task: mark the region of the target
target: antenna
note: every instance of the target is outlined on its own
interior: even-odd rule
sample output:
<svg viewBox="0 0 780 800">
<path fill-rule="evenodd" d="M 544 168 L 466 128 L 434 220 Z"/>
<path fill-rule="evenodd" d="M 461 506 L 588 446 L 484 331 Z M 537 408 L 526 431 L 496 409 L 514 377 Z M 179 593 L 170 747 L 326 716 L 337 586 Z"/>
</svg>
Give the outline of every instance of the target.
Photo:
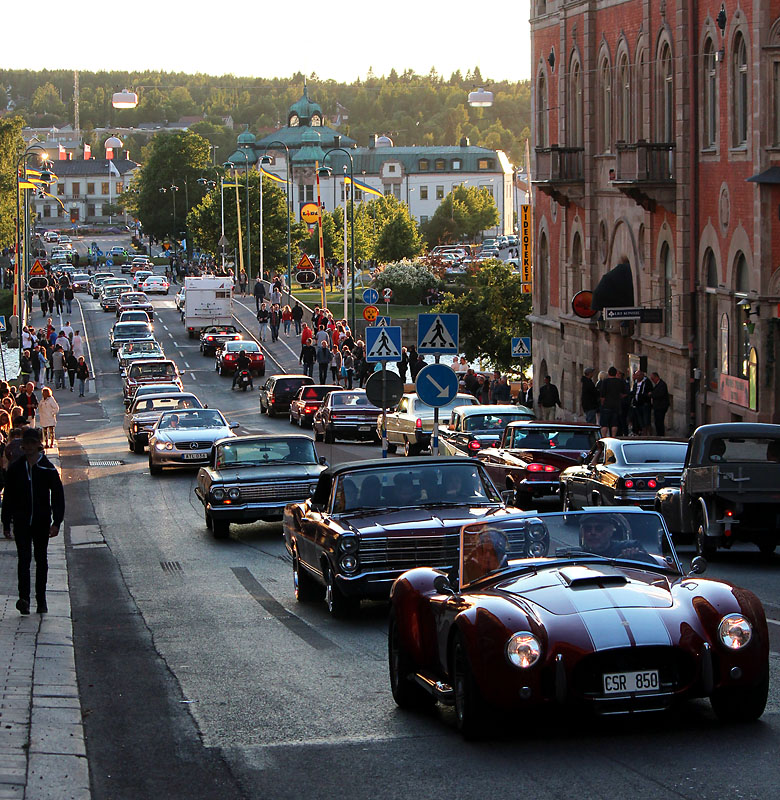
<svg viewBox="0 0 780 800">
<path fill-rule="evenodd" d="M 74 129 L 77 134 L 80 130 L 79 101 L 79 72 L 74 69 Z"/>
</svg>

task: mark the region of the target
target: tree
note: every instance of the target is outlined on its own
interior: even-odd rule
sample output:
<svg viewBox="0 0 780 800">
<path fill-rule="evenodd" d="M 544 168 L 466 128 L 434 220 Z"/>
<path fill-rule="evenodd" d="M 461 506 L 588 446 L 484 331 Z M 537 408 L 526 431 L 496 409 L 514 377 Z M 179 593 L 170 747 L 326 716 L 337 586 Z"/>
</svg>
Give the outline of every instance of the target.
<svg viewBox="0 0 780 800">
<path fill-rule="evenodd" d="M 490 260 L 482 263 L 468 280 L 467 291 L 456 297 L 450 292 L 436 308 L 437 312 L 460 314 L 460 346 L 469 361 L 474 361 L 481 357 L 488 360 L 495 368 L 502 370 L 517 369 L 519 362 L 511 357 L 511 337 L 530 335 L 530 325 L 526 317 L 531 312 L 530 294 L 523 293 L 520 276 L 515 273 L 505 264 L 497 260 Z"/>
<path fill-rule="evenodd" d="M 399 209 L 393 214 L 392 218 L 386 221 L 374 245 L 374 257 L 381 263 L 395 260 L 411 258 L 418 255 L 422 249 L 422 238 L 417 227 L 416 221 L 409 216 L 408 209 L 404 206 L 403 210 Z"/>
<path fill-rule="evenodd" d="M 16 231 L 15 227 L 16 215 L 16 163 L 19 156 L 24 149 L 24 143 L 21 133 L 24 122 L 20 116 L 0 119 L 0 247 L 11 247 L 15 245 Z"/>
<path fill-rule="evenodd" d="M 486 187 L 469 186 L 461 185 L 453 189 L 443 200 L 429 221 L 423 227 L 422 232 L 429 246 L 434 246 L 440 243 L 466 238 L 472 240 L 479 233 L 498 224 L 499 216 L 495 201 L 491 192 Z"/>
<path fill-rule="evenodd" d="M 49 114 L 59 116 L 65 115 L 66 109 L 65 105 L 60 98 L 59 94 L 52 83 L 47 82 L 36 89 L 32 96 L 31 109 L 35 114 Z"/>
</svg>

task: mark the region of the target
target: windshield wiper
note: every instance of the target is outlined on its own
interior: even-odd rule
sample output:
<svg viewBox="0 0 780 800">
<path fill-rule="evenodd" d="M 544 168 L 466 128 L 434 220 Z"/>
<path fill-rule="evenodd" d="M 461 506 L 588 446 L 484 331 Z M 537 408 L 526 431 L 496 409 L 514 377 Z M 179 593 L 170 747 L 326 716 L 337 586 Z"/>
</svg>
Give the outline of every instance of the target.
<svg viewBox="0 0 780 800">
<path fill-rule="evenodd" d="M 448 507 L 479 505 L 489 501 L 482 499 L 478 499 L 476 500 L 444 501 L 434 501 L 422 503 L 418 507 L 425 508 Z"/>
<path fill-rule="evenodd" d="M 597 558 L 605 558 L 603 557 L 581 548 L 571 547 L 573 548 L 556 548 L 555 555 L 560 558 L 579 556 L 587 556 Z"/>
</svg>

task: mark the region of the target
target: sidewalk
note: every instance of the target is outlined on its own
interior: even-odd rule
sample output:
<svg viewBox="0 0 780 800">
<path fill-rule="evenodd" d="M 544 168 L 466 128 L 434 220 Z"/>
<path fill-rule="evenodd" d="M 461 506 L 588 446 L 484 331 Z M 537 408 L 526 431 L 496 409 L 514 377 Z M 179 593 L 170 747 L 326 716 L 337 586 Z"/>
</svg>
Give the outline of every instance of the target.
<svg viewBox="0 0 780 800">
<path fill-rule="evenodd" d="M 47 588 L 48 614 L 21 616 L 15 607 L 17 597 L 17 561 L 14 541 L 0 536 L 0 800 L 88 800 L 91 796 L 80 703 L 75 668 L 70 600 L 63 525 L 58 536 L 50 541 L 48 552 L 49 570 Z M 61 468 L 57 447 L 46 452 L 56 467 Z"/>
</svg>

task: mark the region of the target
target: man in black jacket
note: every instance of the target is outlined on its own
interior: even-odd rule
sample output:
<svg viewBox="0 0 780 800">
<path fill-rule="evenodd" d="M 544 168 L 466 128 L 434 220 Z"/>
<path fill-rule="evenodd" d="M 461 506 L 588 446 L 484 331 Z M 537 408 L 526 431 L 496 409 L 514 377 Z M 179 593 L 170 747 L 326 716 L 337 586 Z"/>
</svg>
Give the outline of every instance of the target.
<svg viewBox="0 0 780 800">
<path fill-rule="evenodd" d="M 22 433 L 22 448 L 25 455 L 12 463 L 6 474 L 4 495 L 1 514 L 4 536 L 10 539 L 12 522 L 18 557 L 18 585 L 19 597 L 16 606 L 22 615 L 30 614 L 30 567 L 33 551 L 35 556 L 36 568 L 35 588 L 38 614 L 47 613 L 46 586 L 48 567 L 47 556 L 48 540 L 58 535 L 65 511 L 63 486 L 58 471 L 44 454 L 40 428 L 29 428 Z"/>
<path fill-rule="evenodd" d="M 545 375 L 543 386 L 539 389 L 538 400 L 538 405 L 541 409 L 541 418 L 544 420 L 555 420 L 555 407 L 562 407 L 558 389 L 556 385 L 551 383 L 551 376 Z"/>
<path fill-rule="evenodd" d="M 596 424 L 597 420 L 597 411 L 600 405 L 600 397 L 592 378 L 594 372 L 593 368 L 589 367 L 584 370 L 581 379 L 581 404 L 586 423 Z"/>
<path fill-rule="evenodd" d="M 245 350 L 241 349 L 236 360 L 236 371 L 235 369 L 231 390 L 235 389 L 237 383 L 241 374 L 245 370 L 249 372 L 249 386 L 250 390 L 253 390 L 253 384 L 250 359 L 247 355 Z"/>
<path fill-rule="evenodd" d="M 665 416 L 670 406 L 670 398 L 667 385 L 657 372 L 652 372 L 650 376 L 650 380 L 653 386 L 651 393 L 652 408 L 656 433 L 659 436 L 665 436 Z"/>
<path fill-rule="evenodd" d="M 303 366 L 304 374 L 310 377 L 313 377 L 313 367 L 316 356 L 316 349 L 313 344 L 313 340 L 310 338 L 307 343 L 302 346 L 299 361 Z"/>
<path fill-rule="evenodd" d="M 261 280 L 259 276 L 256 278 L 256 282 L 254 286 L 253 292 L 256 302 L 256 310 L 259 311 L 261 303 L 264 301 L 266 292 L 265 291 L 265 287 Z"/>
</svg>

